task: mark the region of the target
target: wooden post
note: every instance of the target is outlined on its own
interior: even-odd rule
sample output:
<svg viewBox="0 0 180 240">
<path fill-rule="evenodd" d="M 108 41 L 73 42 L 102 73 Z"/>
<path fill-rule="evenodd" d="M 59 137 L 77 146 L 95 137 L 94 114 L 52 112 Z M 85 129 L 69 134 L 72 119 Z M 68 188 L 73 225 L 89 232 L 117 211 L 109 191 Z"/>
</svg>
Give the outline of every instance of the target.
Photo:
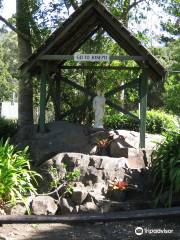
<svg viewBox="0 0 180 240">
<path fill-rule="evenodd" d="M 57 78 L 56 76 L 55 81 L 55 109 L 56 107 L 55 114 L 55 119 L 56 121 L 60 120 L 61 112 L 60 104 L 61 100 L 60 102 L 61 98 L 60 100 L 61 88 L 61 78 L 59 77 Z"/>
<path fill-rule="evenodd" d="M 139 91 L 140 107 L 139 111 L 140 123 L 140 142 L 139 147 L 141 148 L 145 148 L 145 142 L 146 124 L 146 117 L 147 103 L 147 99 L 148 81 L 148 73 L 147 69 L 143 69 L 143 73 L 139 81 Z"/>
<path fill-rule="evenodd" d="M 40 91 L 40 109 L 39 126 L 39 131 L 42 133 L 46 132 L 45 131 L 45 114 L 46 98 L 46 84 L 48 77 L 48 64 L 45 62 L 41 64 L 41 74 Z"/>
</svg>

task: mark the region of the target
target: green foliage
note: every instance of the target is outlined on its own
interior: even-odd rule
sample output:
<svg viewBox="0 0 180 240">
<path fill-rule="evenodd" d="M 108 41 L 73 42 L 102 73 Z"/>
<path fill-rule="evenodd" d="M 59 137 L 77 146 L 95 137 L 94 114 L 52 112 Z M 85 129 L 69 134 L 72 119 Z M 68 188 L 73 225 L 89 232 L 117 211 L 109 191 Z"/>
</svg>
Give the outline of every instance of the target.
<svg viewBox="0 0 180 240">
<path fill-rule="evenodd" d="M 127 116 L 122 113 L 111 113 L 107 115 L 106 115 L 104 119 L 105 127 L 109 129 L 126 129 L 131 130 L 138 131 L 139 127 L 138 128 L 138 123 L 137 123 L 131 118 Z"/>
<path fill-rule="evenodd" d="M 156 200 L 156 204 L 158 204 L 163 193 L 164 195 L 165 193 L 166 199 L 165 205 L 167 206 L 171 206 L 173 198 L 174 193 L 180 193 L 180 134 L 178 133 L 169 133 L 166 138 L 166 142 L 159 144 L 158 149 L 153 152 L 152 157 L 152 171 L 153 181 L 155 188 L 154 190 L 153 188 L 155 198 Z"/>
<path fill-rule="evenodd" d="M 165 84 L 165 91 L 163 95 L 163 99 L 164 101 L 165 107 L 167 110 L 172 112 L 178 115 L 180 115 L 180 80 L 179 82 L 180 77 L 180 73 L 176 72 L 171 72 L 172 71 L 180 71 L 180 39 L 177 40 L 171 43 L 166 47 L 166 51 L 168 52 L 169 56 L 169 65 L 168 67 L 170 71 L 170 73 L 168 75 Z"/>
<path fill-rule="evenodd" d="M 13 99 L 12 98 L 12 94 L 13 92 L 17 92 L 17 86 L 18 70 L 17 45 L 17 41 L 16 36 L 14 33 L 10 32 L 6 32 L 1 34 L 0 39 L 0 101 L 9 100 Z"/>
<path fill-rule="evenodd" d="M 31 194 L 36 193 L 36 188 L 33 186 L 32 181 L 33 179 L 36 183 L 36 177 L 40 176 L 40 175 L 30 169 L 30 163 L 28 157 L 28 152 L 27 154 L 28 149 L 27 146 L 24 150 L 20 151 L 17 151 L 15 147 L 9 143 L 8 139 L 4 144 L 2 140 L 0 142 L 0 199 L 1 199 L 6 202 L 8 201 L 12 203 L 13 204 L 15 204 L 17 200 L 22 200 L 25 204 L 25 197 L 27 194 Z"/>
<path fill-rule="evenodd" d="M 75 169 L 72 171 L 68 171 L 68 173 L 66 169 L 67 169 L 66 165 L 62 164 L 61 163 L 61 168 L 65 168 L 64 169 L 66 173 L 63 179 L 60 180 L 60 178 L 58 170 L 56 167 L 51 166 L 50 170 L 49 170 L 52 177 L 51 187 L 57 189 L 58 189 L 60 184 L 65 183 L 66 189 L 64 193 L 62 194 L 69 193 L 71 194 L 73 191 L 73 187 L 72 183 L 79 178 L 80 174 L 80 170 L 79 169 Z M 59 195 L 58 196 L 59 198 Z"/>
<path fill-rule="evenodd" d="M 147 117 L 146 122 L 147 132 L 152 133 L 163 133 L 163 132 L 168 130 L 172 130 L 176 131 L 177 127 L 177 124 L 173 116 L 162 111 L 156 110 L 149 110 L 151 111 L 147 111 Z M 137 122 L 133 119 L 121 113 L 113 113 L 111 112 L 105 116 L 105 126 L 110 129 L 126 129 L 135 131 L 139 131 L 139 123 Z"/>
<path fill-rule="evenodd" d="M 80 170 L 79 169 L 75 169 L 71 172 L 69 172 L 67 173 L 65 178 L 66 178 L 68 182 L 70 181 L 74 181 L 76 179 L 80 176 Z"/>
<path fill-rule="evenodd" d="M 162 63 L 168 71 L 167 76 L 162 85 L 160 82 L 157 86 L 153 83 L 152 87 L 154 87 L 153 92 L 154 93 L 149 96 L 149 102 L 153 102 L 152 101 L 156 103 L 158 98 L 160 99 L 162 103 L 162 107 L 168 111 L 174 113 L 172 114 L 180 115 L 180 80 L 179 82 L 180 77 L 180 73 L 178 72 L 180 69 L 180 39 L 178 39 L 171 42 L 169 43 L 164 47 L 154 49 L 153 51 L 155 55 Z"/>
<path fill-rule="evenodd" d="M 155 110 L 150 110 L 152 111 L 147 111 L 147 122 L 146 120 L 147 126 L 147 132 L 154 133 L 162 133 L 169 130 L 170 131 L 176 131 L 178 127 L 176 126 L 178 125 L 174 117 L 174 116 L 164 112 L 165 111 Z"/>
<path fill-rule="evenodd" d="M 58 189 L 59 183 L 59 175 L 57 169 L 58 168 L 56 168 L 52 166 L 51 166 L 49 170 L 49 172 L 51 175 L 52 176 L 51 187 L 56 189 L 57 187 Z"/>
<path fill-rule="evenodd" d="M 17 123 L 16 121 L 3 118 L 0 117 L 0 139 L 3 138 L 5 140 L 10 137 L 11 137 L 16 133 L 17 129 L 18 128 Z"/>
</svg>

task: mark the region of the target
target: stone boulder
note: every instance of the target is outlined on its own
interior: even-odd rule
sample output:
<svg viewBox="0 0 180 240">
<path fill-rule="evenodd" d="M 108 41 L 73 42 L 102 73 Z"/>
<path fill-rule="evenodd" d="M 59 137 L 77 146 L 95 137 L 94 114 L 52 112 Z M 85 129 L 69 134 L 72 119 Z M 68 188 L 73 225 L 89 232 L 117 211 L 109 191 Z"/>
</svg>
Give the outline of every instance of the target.
<svg viewBox="0 0 180 240">
<path fill-rule="evenodd" d="M 135 148 L 138 149 L 139 147 L 140 136 L 139 132 L 132 131 L 126 130 L 118 130 L 114 131 L 110 131 L 110 135 L 111 135 L 113 139 L 111 143 L 110 150 L 110 154 L 111 156 L 116 155 L 113 157 L 121 157 L 122 155 L 120 156 L 118 155 L 119 153 L 119 149 Z M 151 150 L 152 150 L 156 147 L 157 143 L 162 142 L 164 141 L 164 137 L 158 134 L 152 134 L 146 133 L 146 139 L 145 137 L 146 145 L 146 149 Z M 122 157 L 127 157 L 127 155 L 123 155 L 124 156 Z M 122 153 L 120 153 L 120 154 L 124 154 Z"/>
<path fill-rule="evenodd" d="M 56 154 L 62 152 L 81 152 L 86 154 L 89 153 L 92 148 L 92 144 L 90 142 L 90 138 L 89 127 L 79 125 L 79 124 L 70 123 L 63 121 L 55 121 L 57 122 L 48 123 L 46 126 L 46 133 L 42 134 L 38 132 L 38 125 L 30 125 L 20 129 L 16 135 L 13 140 L 14 144 L 18 145 L 20 149 L 28 145 L 30 149 L 31 156 L 35 163 L 39 165 L 43 162 L 49 159 Z"/>
<path fill-rule="evenodd" d="M 81 175 L 79 180 L 84 184 L 87 186 L 91 186 L 99 182 L 107 182 L 107 180 L 114 180 L 114 178 L 122 178 L 123 180 L 125 173 L 125 169 L 129 168 L 128 167 L 128 160 L 124 158 L 113 158 L 105 156 L 88 155 L 79 153 L 61 153 L 59 154 L 58 154 L 52 158 L 55 163 L 57 170 L 62 164 L 62 163 L 66 165 L 67 167 L 67 171 L 73 171 L 77 167 L 80 171 Z"/>
<path fill-rule="evenodd" d="M 72 198 L 71 196 L 72 201 L 76 204 L 74 205 L 81 205 L 86 198 L 88 194 L 88 192 L 86 188 L 87 187 L 74 187 L 73 189 Z"/>
<path fill-rule="evenodd" d="M 72 213 L 73 210 L 75 206 L 71 199 L 69 198 L 61 198 L 60 201 L 59 205 L 60 209 L 60 213 L 63 214 L 68 214 Z"/>
<path fill-rule="evenodd" d="M 54 199 L 52 197 L 48 196 L 38 196 L 34 198 L 32 202 L 32 213 L 35 215 L 55 215 L 56 212 L 58 208 L 56 204 Z"/>
<path fill-rule="evenodd" d="M 38 132 L 38 128 L 37 125 L 30 125 L 20 129 L 19 131 L 13 139 L 14 144 L 19 146 L 19 148 L 23 148 L 28 145 L 31 153 L 31 157 L 38 166 L 43 162 L 49 159 L 59 153 L 66 152 L 72 152 L 86 154 L 98 154 L 97 143 L 100 139 L 113 139 L 110 150 L 103 152 L 98 155 L 108 155 L 109 151 L 112 157 L 125 157 L 125 154 L 118 155 L 119 153 L 115 152 L 120 148 L 139 148 L 139 132 L 124 130 L 109 131 L 101 129 L 93 129 L 92 127 L 84 126 L 78 124 L 70 123 L 63 121 L 55 121 L 57 122 L 48 123 L 46 126 L 46 133 L 42 134 Z M 162 141 L 162 136 L 150 134 L 146 134 L 146 148 L 151 150 L 157 145 L 153 142 L 158 142 Z"/>
<path fill-rule="evenodd" d="M 84 154 L 80 153 L 70 152 L 64 152 L 56 155 L 52 158 L 55 164 L 57 169 L 59 169 L 59 166 L 61 166 L 61 164 L 65 164 L 67 168 L 67 171 L 71 171 L 78 167 L 78 169 L 82 170 L 87 169 L 89 162 L 89 155 Z"/>
<path fill-rule="evenodd" d="M 79 213 L 95 213 L 99 212 L 99 209 L 97 205 L 93 202 L 87 202 L 83 205 L 80 205 L 79 209 Z"/>
<path fill-rule="evenodd" d="M 2 215 L 6 215 L 6 214 L 5 210 L 0 208 L 0 217 Z"/>
<path fill-rule="evenodd" d="M 27 210 L 26 206 L 18 203 L 17 205 L 16 203 L 16 205 L 12 207 L 11 212 L 10 214 L 13 215 L 25 215 L 27 211 Z"/>
</svg>

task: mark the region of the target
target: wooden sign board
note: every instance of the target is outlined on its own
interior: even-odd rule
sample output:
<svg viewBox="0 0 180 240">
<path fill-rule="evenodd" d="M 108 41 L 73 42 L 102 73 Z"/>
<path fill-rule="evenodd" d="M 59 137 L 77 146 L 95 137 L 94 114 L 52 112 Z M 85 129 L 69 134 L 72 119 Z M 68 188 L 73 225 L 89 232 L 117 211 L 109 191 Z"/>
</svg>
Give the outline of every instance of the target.
<svg viewBox="0 0 180 240">
<path fill-rule="evenodd" d="M 80 54 L 76 53 L 78 54 L 74 54 L 74 61 L 85 62 L 109 62 L 109 58 L 110 58 L 108 54 Z"/>
</svg>

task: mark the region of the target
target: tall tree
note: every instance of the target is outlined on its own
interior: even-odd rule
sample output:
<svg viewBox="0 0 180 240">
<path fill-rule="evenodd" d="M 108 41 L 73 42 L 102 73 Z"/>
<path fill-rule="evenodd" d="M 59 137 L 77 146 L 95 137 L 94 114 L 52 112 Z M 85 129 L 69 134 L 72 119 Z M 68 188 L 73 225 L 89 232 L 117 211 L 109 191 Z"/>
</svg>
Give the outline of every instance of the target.
<svg viewBox="0 0 180 240">
<path fill-rule="evenodd" d="M 21 34 L 18 33 L 18 41 L 19 59 L 19 63 L 20 65 L 24 62 L 27 57 L 31 55 L 32 51 L 30 40 L 30 36 L 29 18 L 30 14 L 29 9 L 29 1 L 27 0 L 16 0 L 16 25 L 18 32 L 20 32 L 24 34 L 29 37 L 29 39 L 24 39 Z M 18 97 L 19 109 L 19 123 L 20 127 L 21 127 L 28 124 L 32 124 L 33 122 L 33 95 L 32 80 L 31 76 L 27 73 L 25 74 L 21 72 L 20 74 L 19 83 L 19 93 Z"/>
</svg>

